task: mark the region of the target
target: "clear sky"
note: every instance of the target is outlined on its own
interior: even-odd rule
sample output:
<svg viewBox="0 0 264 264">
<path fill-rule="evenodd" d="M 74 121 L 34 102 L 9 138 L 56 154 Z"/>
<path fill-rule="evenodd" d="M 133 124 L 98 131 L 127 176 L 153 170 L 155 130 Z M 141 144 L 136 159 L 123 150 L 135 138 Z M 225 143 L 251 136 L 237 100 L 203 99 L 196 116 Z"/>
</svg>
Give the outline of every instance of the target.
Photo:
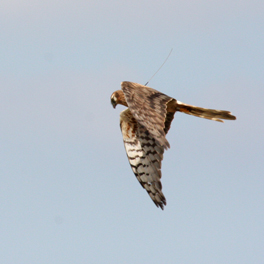
<svg viewBox="0 0 264 264">
<path fill-rule="evenodd" d="M 2 0 L 0 6 L 0 232 L 0 264 L 48 264 L 118 263 L 243 264 L 264 263 L 264 127 L 263 120 L 264 72 L 264 2 L 255 0 L 203 1 L 199 0 L 169 1 L 118 1 Z M 128 163 L 119 126 L 119 112 L 125 108 L 119 105 L 114 111 L 110 103 L 110 94 L 120 88 L 121 81 L 131 81 L 144 84 L 161 65 L 172 47 L 173 52 L 166 64 L 150 82 L 150 86 L 183 102 L 208 108 L 229 110 L 237 116 L 237 120 L 220 123 L 201 119 L 177 113 L 168 136 L 171 147 L 164 155 L 162 183 L 167 205 L 164 211 L 157 208 L 136 180 Z"/>
</svg>

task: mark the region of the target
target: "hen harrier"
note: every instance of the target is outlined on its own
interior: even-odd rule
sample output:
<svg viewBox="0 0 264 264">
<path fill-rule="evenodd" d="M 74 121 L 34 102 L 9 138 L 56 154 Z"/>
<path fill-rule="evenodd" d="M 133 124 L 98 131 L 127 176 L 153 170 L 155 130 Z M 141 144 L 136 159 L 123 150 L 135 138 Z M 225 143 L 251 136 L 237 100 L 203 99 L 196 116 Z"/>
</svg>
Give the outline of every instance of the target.
<svg viewBox="0 0 264 264">
<path fill-rule="evenodd" d="M 223 122 L 222 119 L 231 120 L 237 119 L 228 111 L 208 109 L 185 104 L 158 91 L 146 86 L 136 83 L 126 81 L 121 83 L 122 90 L 115 91 L 111 96 L 111 102 L 114 108 L 118 103 L 129 108 L 121 112 L 120 117 L 120 124 L 125 148 L 129 162 L 134 173 L 139 182 L 149 195 L 157 207 L 163 209 L 166 204 L 165 196 L 162 192 L 161 175 L 161 162 L 163 158 L 164 149 L 171 147 L 165 136 L 169 130 L 176 111 L 182 112 L 191 115 L 216 121 Z"/>
</svg>

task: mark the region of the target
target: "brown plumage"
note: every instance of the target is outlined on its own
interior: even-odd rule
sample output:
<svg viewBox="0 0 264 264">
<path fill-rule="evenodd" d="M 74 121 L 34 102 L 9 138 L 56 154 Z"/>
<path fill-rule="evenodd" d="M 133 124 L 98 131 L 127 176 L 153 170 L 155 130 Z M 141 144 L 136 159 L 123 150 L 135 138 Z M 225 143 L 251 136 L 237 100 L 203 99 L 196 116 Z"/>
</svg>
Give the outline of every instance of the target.
<svg viewBox="0 0 264 264">
<path fill-rule="evenodd" d="M 111 102 L 114 108 L 119 104 L 129 107 L 120 113 L 120 125 L 123 137 L 125 147 L 129 162 L 134 173 L 140 183 L 146 190 L 156 206 L 163 209 L 166 204 L 166 200 L 162 192 L 162 186 L 160 181 L 161 175 L 161 162 L 163 158 L 164 149 L 170 148 L 169 143 L 165 137 L 169 130 L 176 111 L 199 117 L 216 121 L 223 122 L 222 119 L 231 120 L 237 119 L 229 111 L 208 109 L 185 104 L 156 90 L 143 85 L 126 81 L 121 83 L 122 90 L 115 91 L 111 96 Z"/>
</svg>

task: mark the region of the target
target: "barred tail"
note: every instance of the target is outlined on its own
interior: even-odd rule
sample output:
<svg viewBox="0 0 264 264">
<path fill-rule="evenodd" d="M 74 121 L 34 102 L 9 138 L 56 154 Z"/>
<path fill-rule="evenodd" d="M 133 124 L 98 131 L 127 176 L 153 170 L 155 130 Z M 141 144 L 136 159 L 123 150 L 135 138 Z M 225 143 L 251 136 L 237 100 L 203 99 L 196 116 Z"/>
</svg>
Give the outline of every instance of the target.
<svg viewBox="0 0 264 264">
<path fill-rule="evenodd" d="M 232 120 L 236 120 L 236 117 L 229 112 L 230 111 L 220 110 L 208 109 L 185 104 L 179 101 L 177 101 L 177 111 L 178 111 L 191 115 L 203 118 L 220 122 L 225 122 L 221 119 Z"/>
</svg>

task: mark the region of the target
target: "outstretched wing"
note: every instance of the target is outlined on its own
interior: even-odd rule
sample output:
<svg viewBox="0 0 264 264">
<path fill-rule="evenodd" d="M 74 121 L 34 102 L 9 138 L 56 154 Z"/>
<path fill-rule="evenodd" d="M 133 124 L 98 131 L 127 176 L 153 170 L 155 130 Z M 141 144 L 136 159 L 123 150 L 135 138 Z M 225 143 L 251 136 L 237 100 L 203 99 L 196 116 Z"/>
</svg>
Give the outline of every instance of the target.
<svg viewBox="0 0 264 264">
<path fill-rule="evenodd" d="M 169 148 L 169 142 L 166 140 L 165 135 L 169 128 L 175 112 L 176 108 L 170 113 L 169 124 L 164 124 L 168 121 L 167 110 L 167 104 L 173 102 L 176 106 L 176 100 L 160 92 L 149 87 L 144 86 L 140 84 L 125 81 L 121 83 L 122 90 L 125 96 L 126 101 L 129 108 L 132 114 L 139 124 L 146 128 L 146 129 L 156 140 L 160 145 L 166 149 Z"/>
<path fill-rule="evenodd" d="M 162 185 L 160 181 L 161 177 L 161 162 L 163 158 L 164 148 L 160 146 L 157 142 L 144 126 L 137 122 L 129 109 L 127 109 L 120 113 L 120 125 L 123 137 L 124 144 L 128 159 L 132 169 L 136 177 L 142 186 L 146 190 L 153 201 L 157 207 L 163 209 L 166 204 L 166 200 L 162 192 Z"/>
</svg>

